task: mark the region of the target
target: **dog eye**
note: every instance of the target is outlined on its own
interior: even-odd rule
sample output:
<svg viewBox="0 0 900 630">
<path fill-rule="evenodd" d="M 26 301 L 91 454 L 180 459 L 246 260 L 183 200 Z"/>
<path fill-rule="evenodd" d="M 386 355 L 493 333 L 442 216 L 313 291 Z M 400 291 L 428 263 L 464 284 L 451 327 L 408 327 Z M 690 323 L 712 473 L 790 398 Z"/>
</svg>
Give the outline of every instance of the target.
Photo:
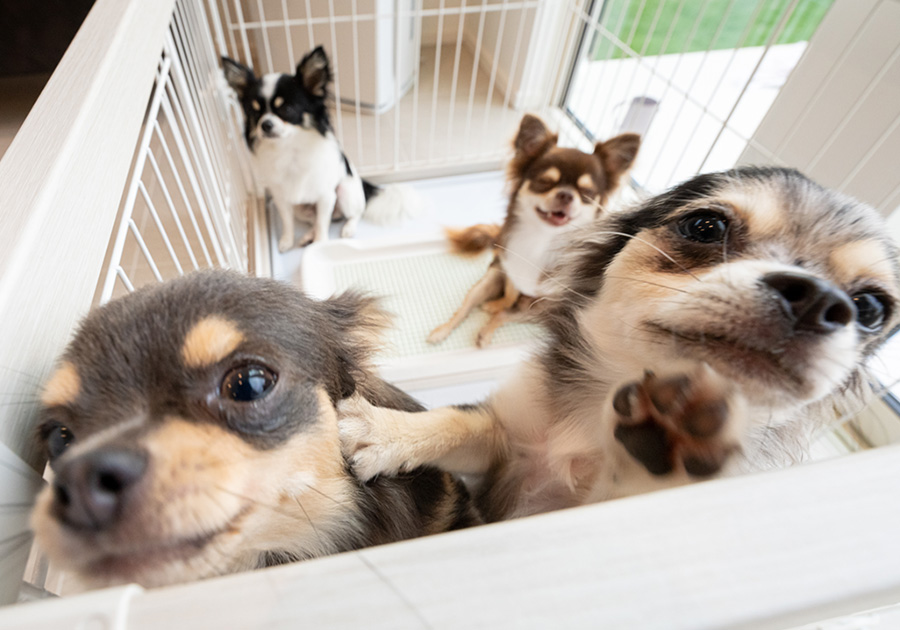
<svg viewBox="0 0 900 630">
<path fill-rule="evenodd" d="M 681 219 L 677 224 L 679 233 L 684 237 L 690 240 L 705 244 L 722 242 L 727 234 L 728 224 L 727 219 L 717 212 L 707 211 L 701 211 L 689 215 Z"/>
<path fill-rule="evenodd" d="M 263 398 L 271 391 L 277 380 L 277 375 L 267 367 L 252 364 L 235 367 L 225 375 L 220 390 L 222 396 L 236 402 L 252 402 Z"/>
<path fill-rule="evenodd" d="M 56 425 L 48 430 L 45 436 L 47 444 L 47 451 L 49 459 L 53 460 L 60 456 L 74 440 L 74 435 L 68 427 L 61 425 Z"/>
<path fill-rule="evenodd" d="M 853 295 L 852 298 L 857 310 L 857 320 L 860 326 L 868 332 L 875 332 L 881 329 L 886 318 L 887 308 L 885 302 L 885 298 L 877 294 L 870 292 L 860 292 Z"/>
</svg>

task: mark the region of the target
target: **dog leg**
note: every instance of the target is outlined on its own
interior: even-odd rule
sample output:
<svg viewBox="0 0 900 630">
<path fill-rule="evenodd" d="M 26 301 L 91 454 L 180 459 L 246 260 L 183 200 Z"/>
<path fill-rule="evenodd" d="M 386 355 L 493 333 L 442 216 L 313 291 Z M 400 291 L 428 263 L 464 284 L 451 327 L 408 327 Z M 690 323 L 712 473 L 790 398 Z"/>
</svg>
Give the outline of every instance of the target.
<svg viewBox="0 0 900 630">
<path fill-rule="evenodd" d="M 488 301 L 482 304 L 481 308 L 487 312 L 492 314 L 496 314 L 510 309 L 516 304 L 521 294 L 512 282 L 509 277 L 505 277 L 503 293 L 502 297 L 497 299 Z"/>
<path fill-rule="evenodd" d="M 316 221 L 313 227 L 313 236 L 310 242 L 324 242 L 328 240 L 328 229 L 331 225 L 331 219 L 334 215 L 334 204 L 337 203 L 337 194 L 331 193 L 324 196 L 316 202 Z M 306 240 L 306 235 L 303 239 Z"/>
<path fill-rule="evenodd" d="M 342 238 L 349 238 L 355 235 L 358 224 L 366 209 L 366 202 L 361 179 L 357 176 L 353 175 L 344 177 L 336 190 L 336 209 L 340 211 L 346 219 L 346 223 L 342 226 L 340 234 Z"/>
<path fill-rule="evenodd" d="M 468 315 L 473 309 L 499 293 L 502 289 L 504 274 L 497 266 L 490 266 L 484 276 L 467 292 L 462 304 L 448 321 L 434 329 L 427 338 L 428 343 L 437 344 L 444 340 Z"/>
<path fill-rule="evenodd" d="M 479 331 L 476 338 L 476 344 L 478 348 L 483 348 L 489 345 L 496 330 L 503 325 L 518 318 L 516 314 L 508 310 L 505 310 L 494 313 L 488 321 Z"/>
<path fill-rule="evenodd" d="M 278 248 L 281 253 L 285 253 L 294 247 L 295 242 L 294 223 L 294 206 L 282 197 L 270 192 L 271 200 L 277 210 L 281 224 L 281 232 L 278 244 Z"/>
<path fill-rule="evenodd" d="M 338 410 L 342 448 L 357 476 L 363 480 L 368 480 L 380 474 L 394 474 L 428 464 L 459 474 L 483 474 L 489 469 L 497 453 L 504 449 L 505 439 L 499 424 L 488 406 L 464 406 L 446 407 L 424 412 L 411 413 L 373 406 L 361 396 L 353 396 L 340 403 Z"/>
<path fill-rule="evenodd" d="M 545 302 L 541 302 L 536 298 L 520 294 L 516 291 L 518 298 L 511 306 L 504 310 L 494 313 L 490 319 L 479 332 L 475 343 L 480 349 L 489 345 L 495 331 L 501 326 L 506 324 L 524 320 L 529 317 L 534 317 L 535 313 L 539 312 Z M 497 303 L 503 300 L 495 300 L 484 305 Z"/>
<path fill-rule="evenodd" d="M 361 217 L 357 216 L 355 217 L 348 217 L 344 225 L 342 226 L 340 234 L 342 238 L 350 238 L 354 236 L 356 232 L 356 229 Z"/>
<path fill-rule="evenodd" d="M 731 456 L 740 451 L 740 436 L 746 416 L 745 403 L 732 384 L 705 364 L 698 364 L 691 369 L 662 376 L 647 371 L 642 379 L 622 386 L 614 394 L 611 403 L 615 424 L 614 437 L 634 459 L 655 476 L 686 473 L 690 477 L 708 477 L 719 472 Z"/>
</svg>

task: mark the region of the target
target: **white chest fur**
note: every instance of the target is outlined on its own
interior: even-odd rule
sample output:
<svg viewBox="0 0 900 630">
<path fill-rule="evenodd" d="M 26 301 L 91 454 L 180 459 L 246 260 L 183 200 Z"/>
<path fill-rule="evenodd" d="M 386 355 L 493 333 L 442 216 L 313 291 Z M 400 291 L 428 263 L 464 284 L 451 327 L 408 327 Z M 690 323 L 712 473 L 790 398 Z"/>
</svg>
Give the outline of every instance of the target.
<svg viewBox="0 0 900 630">
<path fill-rule="evenodd" d="M 519 219 L 511 231 L 504 245 L 507 249 L 501 256 L 501 264 L 505 273 L 520 292 L 533 297 L 542 297 L 547 291 L 541 286 L 544 274 L 553 264 L 559 248 L 564 242 L 556 239 L 564 238 L 575 226 L 571 224 L 560 226 L 553 226 L 539 218 L 534 211 L 521 211 L 517 214 Z"/>
<path fill-rule="evenodd" d="M 334 192 L 345 173 L 345 168 L 338 144 L 330 132 L 324 136 L 317 131 L 294 126 L 291 134 L 280 138 L 260 138 L 254 152 L 254 164 L 259 181 L 278 198 L 282 198 L 293 204 L 314 203 L 323 196 L 323 192 Z"/>
</svg>

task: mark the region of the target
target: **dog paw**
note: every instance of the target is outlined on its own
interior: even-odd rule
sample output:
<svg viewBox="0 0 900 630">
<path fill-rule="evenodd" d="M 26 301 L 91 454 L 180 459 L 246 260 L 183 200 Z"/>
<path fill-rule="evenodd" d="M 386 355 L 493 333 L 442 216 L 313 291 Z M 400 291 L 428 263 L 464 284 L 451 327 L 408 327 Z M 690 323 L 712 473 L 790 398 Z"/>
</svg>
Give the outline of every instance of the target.
<svg viewBox="0 0 900 630">
<path fill-rule="evenodd" d="M 356 224 L 349 221 L 342 226 L 340 233 L 341 238 L 351 238 L 355 235 L 356 231 Z"/>
<path fill-rule="evenodd" d="M 489 346 L 493 337 L 494 331 L 493 329 L 491 330 L 480 330 L 476 337 L 476 346 L 481 349 Z"/>
<path fill-rule="evenodd" d="M 278 242 L 278 246 L 279 252 L 284 253 L 292 249 L 294 245 L 294 242 L 292 236 L 287 234 L 283 234 L 280 238 Z"/>
<path fill-rule="evenodd" d="M 430 344 L 436 344 L 440 343 L 446 339 L 452 331 L 452 328 L 445 325 L 441 325 L 434 329 L 425 340 Z"/>
<path fill-rule="evenodd" d="M 315 237 L 315 229 L 309 229 L 300 239 L 298 242 L 298 247 L 304 247 L 310 244 L 314 241 Z"/>
<path fill-rule="evenodd" d="M 360 396 L 353 396 L 338 404 L 338 426 L 342 449 L 357 477 L 363 481 L 367 481 L 381 474 L 390 475 L 414 468 L 411 462 L 407 461 L 400 448 L 403 433 L 398 430 L 395 415 L 401 412 L 376 407 Z"/>
<path fill-rule="evenodd" d="M 707 477 L 720 471 L 730 456 L 741 449 L 731 426 L 738 422 L 738 405 L 732 385 L 706 365 L 701 363 L 694 371 L 660 377 L 647 370 L 642 380 L 626 384 L 615 393 L 612 404 L 617 419 L 614 434 L 617 441 L 654 476 L 681 471 L 696 477 Z"/>
</svg>

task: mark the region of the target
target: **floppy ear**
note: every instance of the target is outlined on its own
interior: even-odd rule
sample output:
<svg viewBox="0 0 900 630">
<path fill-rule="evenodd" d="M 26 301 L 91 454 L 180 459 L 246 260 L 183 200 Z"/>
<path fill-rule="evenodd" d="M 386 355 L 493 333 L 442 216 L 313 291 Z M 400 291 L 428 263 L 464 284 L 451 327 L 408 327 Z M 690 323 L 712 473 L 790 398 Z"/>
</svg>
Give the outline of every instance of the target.
<svg viewBox="0 0 900 630">
<path fill-rule="evenodd" d="M 223 56 L 222 59 L 224 75 L 229 85 L 234 89 L 238 96 L 242 98 L 248 86 L 252 83 L 255 78 L 253 71 L 246 66 L 232 59 Z"/>
<path fill-rule="evenodd" d="M 631 168 L 637 155 L 641 140 L 640 135 L 633 133 L 625 133 L 604 142 L 597 143 L 594 154 L 599 158 L 607 174 L 611 176 L 617 176 L 623 174 Z"/>
<path fill-rule="evenodd" d="M 318 46 L 306 55 L 297 66 L 296 79 L 305 89 L 313 95 L 322 98 L 326 97 L 327 87 L 332 78 L 328 58 L 322 46 Z"/>
<path fill-rule="evenodd" d="M 522 120 L 516 137 L 514 141 L 514 146 L 516 153 L 516 159 L 520 161 L 527 161 L 543 153 L 556 144 L 557 136 L 551 133 L 540 119 L 530 114 L 526 114 Z"/>
</svg>

